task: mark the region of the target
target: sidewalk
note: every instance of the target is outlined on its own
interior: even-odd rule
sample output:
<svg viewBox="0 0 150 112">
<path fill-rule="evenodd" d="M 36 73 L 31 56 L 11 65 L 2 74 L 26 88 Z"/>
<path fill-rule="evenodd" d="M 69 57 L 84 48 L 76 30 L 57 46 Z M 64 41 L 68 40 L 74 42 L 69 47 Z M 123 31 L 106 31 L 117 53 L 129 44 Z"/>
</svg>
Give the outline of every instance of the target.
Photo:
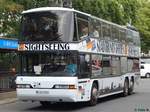
<svg viewBox="0 0 150 112">
<path fill-rule="evenodd" d="M 13 92 L 8 92 L 0 93 L 0 105 L 5 104 L 11 103 L 17 101 L 16 95 L 16 91 L 11 91 Z"/>
</svg>

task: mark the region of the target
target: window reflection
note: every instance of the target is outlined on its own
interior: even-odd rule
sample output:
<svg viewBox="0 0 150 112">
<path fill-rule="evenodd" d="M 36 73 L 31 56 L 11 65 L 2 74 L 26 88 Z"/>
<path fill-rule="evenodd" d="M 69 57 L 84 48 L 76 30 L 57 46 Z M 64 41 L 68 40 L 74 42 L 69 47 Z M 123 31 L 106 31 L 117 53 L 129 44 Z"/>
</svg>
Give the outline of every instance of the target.
<svg viewBox="0 0 150 112">
<path fill-rule="evenodd" d="M 73 37 L 73 25 L 74 27 L 73 14 L 71 12 L 63 11 L 47 11 L 49 12 L 44 12 L 30 13 L 24 14 L 22 21 L 23 25 L 22 26 L 22 35 L 24 39 L 22 40 L 30 40 L 35 41 L 33 40 L 40 41 L 44 40 L 57 41 L 71 41 Z"/>
<path fill-rule="evenodd" d="M 62 75 L 60 76 L 65 76 L 70 74 L 70 76 L 72 76 L 72 72 L 73 72 L 74 75 L 76 75 L 77 69 L 77 57 L 76 55 L 66 54 L 54 53 L 48 54 L 46 53 L 42 54 L 38 53 L 33 55 L 31 52 L 30 54 L 26 54 L 22 56 L 22 73 L 24 74 L 31 75 L 35 75 L 37 70 L 38 73 L 38 74 L 43 75 L 58 76 Z M 41 69 L 39 74 L 38 68 Z M 71 67 L 76 67 L 74 68 L 69 68 Z M 37 68 L 36 70 L 34 69 Z M 70 70 L 74 70 L 72 71 Z M 67 67 L 68 66 L 70 67 Z"/>
</svg>

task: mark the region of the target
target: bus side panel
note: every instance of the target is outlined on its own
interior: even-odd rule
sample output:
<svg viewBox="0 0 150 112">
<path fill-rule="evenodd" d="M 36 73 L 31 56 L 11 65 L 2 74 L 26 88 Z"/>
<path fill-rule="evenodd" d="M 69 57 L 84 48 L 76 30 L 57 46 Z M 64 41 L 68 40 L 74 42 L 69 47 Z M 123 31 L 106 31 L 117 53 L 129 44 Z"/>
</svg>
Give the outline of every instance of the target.
<svg viewBox="0 0 150 112">
<path fill-rule="evenodd" d="M 102 89 L 100 91 L 100 95 L 110 94 L 115 92 L 122 91 L 123 87 L 123 80 L 122 76 L 117 76 L 119 77 L 113 77 L 103 78 L 101 79 L 103 83 L 102 84 Z"/>
<path fill-rule="evenodd" d="M 90 99 L 91 91 L 93 80 L 89 79 L 79 79 L 78 90 L 78 101 L 89 101 Z"/>
</svg>

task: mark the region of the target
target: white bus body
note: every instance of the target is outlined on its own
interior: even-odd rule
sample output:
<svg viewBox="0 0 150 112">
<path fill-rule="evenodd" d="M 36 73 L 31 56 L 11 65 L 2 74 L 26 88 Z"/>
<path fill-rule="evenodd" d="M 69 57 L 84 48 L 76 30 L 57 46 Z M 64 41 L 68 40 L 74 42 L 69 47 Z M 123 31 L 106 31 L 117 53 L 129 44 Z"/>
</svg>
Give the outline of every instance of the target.
<svg viewBox="0 0 150 112">
<path fill-rule="evenodd" d="M 50 8 L 40 8 L 28 10 L 23 12 L 23 28 L 22 35 L 24 35 L 25 39 L 21 40 L 19 44 L 20 66 L 20 75 L 16 78 L 17 90 L 17 96 L 20 100 L 27 101 L 40 101 L 43 105 L 49 102 L 84 102 L 89 101 L 90 105 L 95 105 L 97 101 L 97 98 L 99 98 L 115 94 L 121 93 L 125 96 L 133 92 L 135 82 L 138 80 L 139 72 L 139 64 L 140 50 L 138 32 L 131 30 L 110 22 L 94 17 L 88 14 L 77 11 L 73 9 L 62 8 L 58 8 L 54 7 Z M 105 37 L 105 32 L 100 31 L 103 29 L 102 25 L 97 26 L 99 33 L 99 38 L 90 36 L 90 31 L 86 39 L 80 39 L 79 36 L 81 35 L 80 30 L 81 24 L 86 25 L 86 23 L 89 28 L 89 23 L 94 20 L 102 24 L 108 25 L 113 27 L 117 31 L 123 30 L 123 36 L 118 37 L 111 39 L 111 37 Z M 77 66 L 77 70 L 74 76 L 70 76 L 70 73 L 66 73 L 66 66 L 72 57 Z M 43 29 L 40 25 L 41 19 L 44 19 L 50 24 Z M 135 39 L 128 38 L 126 32 L 130 32 Z M 129 40 L 122 40 L 126 36 Z M 50 29 L 51 26 L 54 30 L 52 33 Z M 60 22 L 55 21 L 58 17 Z M 30 20 L 31 18 L 33 23 L 27 24 L 32 21 Z M 91 21 L 88 21 L 90 17 Z M 50 31 L 51 33 L 47 35 Z M 49 39 L 47 37 L 50 35 Z M 51 38 L 54 36 L 56 38 Z M 49 29 L 49 32 L 46 30 Z M 48 16 L 50 13 L 50 17 Z M 122 33 L 120 32 L 118 35 Z"/>
<path fill-rule="evenodd" d="M 126 76 L 100 79 L 98 80 L 84 79 L 80 80 L 75 77 L 52 77 L 29 77 L 18 77 L 16 82 L 21 85 L 18 86 L 23 86 L 21 90 L 21 87 L 17 88 L 17 96 L 20 100 L 27 101 L 42 101 L 61 102 L 74 102 L 89 101 L 90 99 L 91 91 L 91 87 L 93 83 L 93 81 L 97 81 L 100 87 L 99 86 L 99 90 L 107 91 L 103 89 L 107 87 L 110 88 L 112 88 L 111 86 L 113 82 L 113 89 L 114 88 L 120 87 L 119 86 L 123 87 L 124 83 L 125 78 L 123 77 L 129 77 L 129 80 L 132 80 L 133 75 L 129 74 L 126 74 Z M 103 97 L 123 92 L 123 88 L 121 90 L 108 93 L 108 94 L 99 95 L 98 97 Z M 62 87 L 66 85 L 67 86 L 71 85 L 70 86 L 74 85 L 76 87 L 74 88 L 65 87 L 65 89 Z M 58 88 L 50 89 L 55 85 L 59 85 Z M 34 87 L 31 90 L 30 86 Z M 34 78 L 34 82 L 33 80 Z"/>
</svg>

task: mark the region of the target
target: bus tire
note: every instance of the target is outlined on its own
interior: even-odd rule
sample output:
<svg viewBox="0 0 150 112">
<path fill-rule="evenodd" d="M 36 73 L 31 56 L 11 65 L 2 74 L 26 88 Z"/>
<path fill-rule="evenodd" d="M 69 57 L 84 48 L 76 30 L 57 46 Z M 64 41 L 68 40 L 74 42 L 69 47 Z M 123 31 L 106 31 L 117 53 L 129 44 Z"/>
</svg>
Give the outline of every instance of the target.
<svg viewBox="0 0 150 112">
<path fill-rule="evenodd" d="M 134 88 L 134 80 L 132 79 L 131 78 L 129 90 L 129 95 L 133 94 Z"/>
<path fill-rule="evenodd" d="M 51 102 L 45 101 L 40 101 L 40 103 L 43 107 L 47 107 L 51 105 Z"/>
<path fill-rule="evenodd" d="M 146 78 L 150 78 L 150 73 L 146 73 L 145 77 L 146 75 Z"/>
<path fill-rule="evenodd" d="M 91 91 L 91 94 L 90 101 L 87 103 L 91 106 L 93 106 L 97 104 L 98 94 L 98 87 L 96 83 L 93 83 Z"/>
<path fill-rule="evenodd" d="M 129 91 L 129 83 L 127 79 L 126 78 L 124 82 L 123 95 L 124 97 L 128 95 Z"/>
</svg>

